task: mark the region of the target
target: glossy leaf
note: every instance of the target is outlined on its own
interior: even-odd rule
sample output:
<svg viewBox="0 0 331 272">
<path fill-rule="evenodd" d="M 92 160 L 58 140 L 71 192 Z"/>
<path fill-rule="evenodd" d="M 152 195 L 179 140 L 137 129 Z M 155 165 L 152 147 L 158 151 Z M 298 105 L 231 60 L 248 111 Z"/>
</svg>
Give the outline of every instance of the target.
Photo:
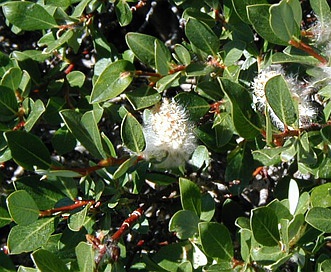
<svg viewBox="0 0 331 272">
<path fill-rule="evenodd" d="M 176 44 L 174 47 L 174 50 L 177 58 L 180 63 L 184 65 L 189 65 L 191 62 L 191 57 L 189 52 L 184 46 L 180 44 Z"/>
<path fill-rule="evenodd" d="M 290 212 L 292 215 L 295 214 L 296 209 L 298 204 L 299 198 L 299 189 L 297 184 L 295 180 L 293 179 L 291 179 L 289 185 L 288 197 L 289 201 L 289 208 Z"/>
<path fill-rule="evenodd" d="M 296 16 L 297 12 L 301 14 L 301 9 L 297 11 L 294 9 L 292 9 L 293 4 L 288 3 L 286 0 L 282 0 L 279 4 L 275 4 L 270 7 L 270 25 L 273 31 L 282 41 L 287 42 L 291 40 L 293 36 L 298 36 L 300 28 L 297 20 L 292 19 L 297 19 Z M 294 0 L 293 3 L 294 3 L 298 0 Z M 301 18 L 299 22 L 301 24 Z M 299 3 L 299 8 L 301 7 Z M 297 5 L 294 6 L 297 7 Z"/>
<path fill-rule="evenodd" d="M 134 66 L 129 62 L 125 60 L 120 60 L 110 64 L 101 74 L 98 78 L 93 87 L 90 100 L 91 103 L 102 102 L 108 100 L 117 96 L 123 92 L 129 86 L 132 81 L 135 70 Z"/>
<path fill-rule="evenodd" d="M 7 225 L 12 222 L 12 219 L 10 215 L 7 210 L 8 209 L 6 209 L 2 207 L 0 207 L 0 228 L 2 228 L 2 227 Z"/>
<path fill-rule="evenodd" d="M 34 101 L 36 102 L 31 101 L 31 110 L 29 115 L 24 126 L 27 132 L 31 131 L 31 130 L 38 121 L 42 115 L 45 111 L 45 107 L 43 103 L 39 98 L 38 100 Z"/>
<path fill-rule="evenodd" d="M 26 191 L 22 190 L 18 190 L 9 195 L 7 199 L 7 206 L 10 214 L 14 221 L 19 225 L 28 225 L 34 222 L 38 219 L 39 215 L 39 210 L 37 205 L 33 199 Z"/>
<path fill-rule="evenodd" d="M 125 94 L 128 100 L 131 104 L 135 110 L 138 110 L 146 108 L 152 106 L 161 100 L 161 96 L 157 91 L 150 87 L 143 87 L 136 89 L 131 92 Z"/>
<path fill-rule="evenodd" d="M 326 27 L 325 23 L 326 24 L 327 24 L 331 15 L 330 7 L 327 1 L 328 0 L 311 0 L 309 1 L 312 8 L 316 14 L 317 16 L 318 14 L 319 22 L 321 23 L 322 27 Z"/>
<path fill-rule="evenodd" d="M 116 15 L 121 26 L 125 26 L 129 24 L 132 20 L 132 12 L 129 5 L 126 1 L 122 0 L 121 0 L 116 4 L 115 9 Z"/>
<path fill-rule="evenodd" d="M 220 80 L 222 90 L 227 95 L 231 102 L 231 115 L 235 129 L 236 129 L 240 136 L 247 139 L 254 139 L 260 132 L 256 119 L 255 113 L 253 111 L 250 107 L 251 103 L 251 99 L 248 92 L 244 88 L 238 84 L 226 79 Z"/>
<path fill-rule="evenodd" d="M 83 146 L 95 157 L 101 159 L 102 159 L 102 155 L 100 153 L 94 143 L 94 140 L 92 139 L 90 134 L 86 127 L 82 124 L 81 119 L 81 114 L 72 110 L 61 110 L 60 114 L 62 118 L 69 130 L 75 137 L 76 139 L 80 141 Z"/>
<path fill-rule="evenodd" d="M 36 266 L 40 271 L 59 272 L 69 272 L 69 270 L 61 259 L 53 253 L 49 251 L 43 249 L 39 249 L 31 255 L 34 262 Z"/>
<path fill-rule="evenodd" d="M 85 79 L 85 74 L 79 71 L 73 71 L 66 75 L 66 77 L 70 86 L 72 87 L 76 87 L 81 88 L 83 86 Z"/>
<path fill-rule="evenodd" d="M 92 245 L 88 244 L 84 242 L 80 242 L 76 248 L 75 249 L 76 257 L 77 255 L 78 264 L 80 271 L 91 272 L 95 271 L 95 267 L 94 254 L 93 250 Z"/>
<path fill-rule="evenodd" d="M 278 221 L 277 217 L 275 213 L 271 208 L 267 207 L 261 207 L 253 210 L 251 217 L 251 227 L 255 240 L 259 243 L 265 246 L 269 246 L 269 247 L 278 245 L 280 237 L 278 230 Z"/>
<path fill-rule="evenodd" d="M 331 231 L 331 210 L 327 208 L 319 207 L 314 207 L 310 209 L 306 215 L 306 221 L 315 228 L 323 232 L 330 233 Z"/>
<path fill-rule="evenodd" d="M 195 232 L 196 234 L 198 230 L 199 217 L 193 212 L 189 210 L 180 210 L 173 215 L 169 223 L 169 231 L 175 232 L 177 237 L 180 239 L 187 239 L 194 236 Z"/>
<path fill-rule="evenodd" d="M 22 131 L 12 131 L 10 132 L 6 132 L 5 136 L 13 158 L 17 164 L 21 165 L 25 169 L 33 171 L 35 167 L 42 169 L 48 169 L 50 166 L 51 160 L 49 152 L 47 148 L 41 140 L 36 136 L 32 134 Z"/>
<path fill-rule="evenodd" d="M 139 154 L 145 147 L 145 140 L 141 125 L 140 124 L 134 116 L 130 113 L 128 113 L 125 117 L 122 122 L 121 129 L 121 137 L 126 147 L 131 150 L 137 154 Z"/>
<path fill-rule="evenodd" d="M 75 231 L 79 231 L 82 227 L 86 219 L 86 216 L 88 211 L 90 207 L 89 205 L 86 205 L 82 210 L 75 213 L 70 216 L 69 219 L 68 226 L 70 230 Z"/>
<path fill-rule="evenodd" d="M 314 188 L 311 193 L 311 203 L 313 207 L 321 207 L 326 208 L 331 207 L 331 184 L 329 183 L 325 183 L 327 184 L 320 185 Z"/>
<path fill-rule="evenodd" d="M 179 181 L 180 193 L 182 206 L 184 210 L 189 210 L 193 212 L 199 217 L 200 217 L 201 211 L 201 195 L 199 187 L 194 183 L 188 179 L 180 178 Z"/>
<path fill-rule="evenodd" d="M 199 224 L 199 234 L 201 241 L 202 247 L 204 251 L 208 256 L 216 258 L 223 260 L 231 261 L 233 257 L 234 252 L 233 251 L 232 241 L 228 229 L 223 225 L 218 223 L 210 222 L 212 223 L 203 222 Z"/>
<path fill-rule="evenodd" d="M 176 72 L 176 73 L 168 75 L 163 77 L 159 80 L 157 81 L 156 86 L 158 92 L 161 93 L 171 86 L 180 76 L 181 72 Z"/>
<path fill-rule="evenodd" d="M 287 84 L 282 76 L 278 75 L 270 79 L 267 83 L 265 87 L 265 93 L 268 103 L 274 112 L 277 116 L 284 124 L 289 125 L 293 124 L 297 119 L 296 110 L 292 98 L 290 90 L 288 88 Z"/>
<path fill-rule="evenodd" d="M 190 42 L 199 49 L 208 54 L 214 56 L 216 56 L 220 46 L 220 42 L 218 38 L 215 34 L 209 27 L 209 26 L 202 22 L 194 18 L 190 18 L 186 24 L 185 31 L 185 33 Z"/>
<path fill-rule="evenodd" d="M 145 34 L 143 34 L 132 32 L 130 32 L 126 34 L 126 40 L 127 44 L 137 58 L 145 64 L 152 66 L 150 67 L 155 67 L 155 54 L 154 45 L 156 38 Z"/>
<path fill-rule="evenodd" d="M 58 26 L 53 17 L 41 6 L 38 4 L 27 1 L 22 2 L 22 1 L 8 2 L 3 5 L 3 11 L 5 16 L 9 22 L 23 30 L 28 30 L 28 31 L 44 29 L 50 29 Z"/>
<path fill-rule="evenodd" d="M 33 223 L 26 226 L 17 225 L 13 227 L 10 231 L 8 238 L 8 246 L 10 253 L 15 254 L 19 254 L 25 252 L 29 252 L 39 248 L 45 244 L 51 235 L 54 231 L 54 218 L 45 218 L 37 220 Z"/>
<path fill-rule="evenodd" d="M 2 122 L 6 122 L 11 120 L 15 118 L 18 110 L 18 106 L 14 91 L 6 87 L 0 86 L 0 121 Z"/>
<path fill-rule="evenodd" d="M 57 153 L 57 154 L 62 155 L 74 149 L 76 145 L 77 142 L 75 138 L 72 134 L 66 127 L 62 127 L 56 131 L 52 139 L 52 144 Z"/>
<path fill-rule="evenodd" d="M 270 18 L 270 15 L 269 10 L 271 5 L 267 4 L 255 4 L 257 5 L 253 5 L 247 6 L 247 8 L 248 18 L 251 23 L 253 27 L 259 35 L 271 43 L 283 45 L 287 45 L 289 41 L 284 41 L 281 39 L 273 32 L 269 22 Z"/>
<path fill-rule="evenodd" d="M 155 38 L 154 44 L 155 42 L 155 65 L 157 72 L 161 74 L 162 75 L 167 75 L 170 68 L 169 62 L 170 64 L 171 57 L 170 53 L 168 49 L 163 43 L 156 39 Z"/>
<path fill-rule="evenodd" d="M 210 108 L 210 106 L 208 102 L 202 98 L 196 95 L 191 94 L 183 92 L 175 96 L 174 100 L 184 107 L 188 111 L 190 120 L 195 121 L 197 121 L 207 113 Z"/>
<path fill-rule="evenodd" d="M 250 23 L 247 13 L 247 11 L 246 7 L 250 5 L 261 4 L 267 4 L 267 1 L 265 0 L 232 0 L 233 7 L 237 14 L 240 18 L 242 20 L 246 23 Z"/>
<path fill-rule="evenodd" d="M 4 75 L 1 80 L 1 85 L 9 88 L 14 92 L 18 91 L 19 86 L 22 78 L 22 72 L 20 68 L 14 67 L 10 69 L 4 74 Z"/>
</svg>

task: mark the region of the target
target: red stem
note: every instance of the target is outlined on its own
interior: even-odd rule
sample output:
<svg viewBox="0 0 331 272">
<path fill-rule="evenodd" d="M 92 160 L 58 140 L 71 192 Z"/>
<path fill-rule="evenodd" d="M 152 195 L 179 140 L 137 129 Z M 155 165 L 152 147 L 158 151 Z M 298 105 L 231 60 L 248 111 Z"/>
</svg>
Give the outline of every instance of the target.
<svg viewBox="0 0 331 272">
<path fill-rule="evenodd" d="M 62 213 L 66 212 L 71 211 L 80 207 L 82 207 L 86 205 L 93 205 L 97 203 L 93 200 L 85 200 L 87 201 L 81 200 L 77 200 L 79 201 L 75 201 L 75 203 L 71 205 L 46 210 L 40 211 L 39 215 L 40 217 L 44 217 L 51 216 L 57 213 Z"/>
</svg>

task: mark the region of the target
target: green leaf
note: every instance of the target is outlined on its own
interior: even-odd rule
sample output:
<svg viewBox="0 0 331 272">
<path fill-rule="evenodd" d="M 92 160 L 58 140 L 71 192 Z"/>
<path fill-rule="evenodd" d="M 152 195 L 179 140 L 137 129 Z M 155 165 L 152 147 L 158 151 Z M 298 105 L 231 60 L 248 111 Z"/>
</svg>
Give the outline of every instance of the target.
<svg viewBox="0 0 331 272">
<path fill-rule="evenodd" d="M 268 80 L 265 87 L 265 93 L 268 103 L 274 112 L 281 121 L 286 125 L 290 125 L 294 123 L 297 119 L 296 111 L 290 91 L 285 80 L 282 75 L 278 75 Z"/>
<path fill-rule="evenodd" d="M 311 193 L 311 205 L 314 207 L 321 207 L 326 208 L 331 207 L 331 183 L 328 183 L 321 185 L 314 188 Z"/>
<path fill-rule="evenodd" d="M 191 57 L 189 52 L 184 46 L 180 44 L 176 44 L 174 47 L 174 51 L 179 62 L 182 64 L 187 66 L 188 65 L 191 63 Z"/>
<path fill-rule="evenodd" d="M 86 205 L 83 209 L 71 215 L 69 218 L 68 226 L 70 230 L 75 231 L 79 231 L 82 227 L 86 219 L 86 216 L 88 211 L 90 207 L 90 205 Z"/>
<path fill-rule="evenodd" d="M 85 81 L 85 74 L 80 71 L 73 71 L 66 75 L 66 77 L 70 86 L 72 87 L 76 87 L 81 88 L 83 85 Z"/>
<path fill-rule="evenodd" d="M 34 222 L 38 219 L 39 215 L 39 210 L 37 205 L 34 200 L 26 191 L 22 190 L 18 190 L 9 195 L 7 199 L 7 204 L 9 212 L 14 221 L 19 225 L 28 225 Z"/>
<path fill-rule="evenodd" d="M 193 212 L 199 217 L 200 217 L 201 211 L 201 195 L 199 187 L 194 183 L 188 179 L 180 178 L 179 181 L 180 194 L 182 206 L 184 210 L 189 210 Z"/>
<path fill-rule="evenodd" d="M 241 57 L 246 47 L 246 43 L 242 41 L 238 40 L 234 41 L 231 41 L 225 44 L 224 47 L 225 52 L 224 65 L 226 66 L 230 66 L 235 64 Z"/>
<path fill-rule="evenodd" d="M 39 99 L 34 102 L 31 99 L 31 110 L 26 122 L 24 126 L 26 131 L 29 132 L 34 126 L 45 111 L 45 107 L 43 103 L 40 99 Z"/>
<path fill-rule="evenodd" d="M 154 43 L 156 39 L 157 38 L 144 34 L 142 34 L 134 32 L 130 32 L 126 34 L 126 41 L 128 46 L 132 51 L 137 58 L 142 62 L 152 67 L 155 67 L 155 56 Z"/>
<path fill-rule="evenodd" d="M 126 92 L 126 96 L 128 100 L 131 104 L 134 109 L 136 110 L 140 110 L 154 105 L 161 100 L 161 95 L 154 89 L 148 86 L 144 87 L 144 86 L 127 93 Z"/>
<path fill-rule="evenodd" d="M 12 222 L 12 219 L 8 212 L 5 208 L 1 207 L 0 208 L 0 228 L 2 228 L 2 227 L 7 225 Z"/>
<path fill-rule="evenodd" d="M 285 42 L 289 42 L 293 36 L 299 36 L 301 17 L 299 24 L 298 21 L 297 14 L 299 11 L 301 16 L 301 8 L 297 11 L 292 8 L 296 0 L 291 2 L 287 0 L 282 0 L 280 3 L 272 5 L 270 8 L 270 25 L 273 31 L 276 35 L 280 39 Z M 295 7 L 299 7 L 296 4 Z"/>
<path fill-rule="evenodd" d="M 169 231 L 174 232 L 175 232 L 177 237 L 180 239 L 187 239 L 194 236 L 195 232 L 196 234 L 198 230 L 199 217 L 193 212 L 189 210 L 180 210 L 175 213 L 170 220 L 169 225 Z"/>
<path fill-rule="evenodd" d="M 253 153 L 252 151 L 254 160 L 260 161 L 262 165 L 271 166 L 271 165 L 275 165 L 281 162 L 280 153 L 285 149 L 281 148 L 269 148 L 271 149 L 266 149 L 254 150 Z"/>
<path fill-rule="evenodd" d="M 287 45 L 289 41 L 284 41 L 279 38 L 272 30 L 269 21 L 270 15 L 269 10 L 271 6 L 272 5 L 266 4 L 256 4 L 258 5 L 253 5 L 247 6 L 247 11 L 249 20 L 251 23 L 256 32 L 263 38 L 271 43 L 282 45 Z"/>
<path fill-rule="evenodd" d="M 234 9 L 241 20 L 248 24 L 250 23 L 247 12 L 246 8 L 248 5 L 261 4 L 267 4 L 267 1 L 265 0 L 232 0 L 232 2 Z"/>
<path fill-rule="evenodd" d="M 234 126 L 240 136 L 247 139 L 253 139 L 260 133 L 260 129 L 257 123 L 257 117 L 250 106 L 252 102 L 252 100 L 248 93 L 242 86 L 227 79 L 221 79 L 220 82 L 223 92 L 227 95 L 231 102 L 231 114 Z"/>
<path fill-rule="evenodd" d="M 169 64 L 171 60 L 171 55 L 168 48 L 161 42 L 159 40 L 155 39 L 155 64 L 157 72 L 161 74 L 162 75 L 167 75 L 170 68 L 170 66 Z"/>
<path fill-rule="evenodd" d="M 16 97 L 14 91 L 8 88 L 9 87 L 0 86 L 0 121 L 5 122 L 9 121 L 15 118 L 17 114 L 18 110 L 18 105 Z"/>
<path fill-rule="evenodd" d="M 201 241 L 202 247 L 204 251 L 207 255 L 211 257 L 218 258 L 221 260 L 231 261 L 234 255 L 232 241 L 228 229 L 223 225 L 218 223 L 210 222 L 200 222 L 199 225 L 199 234 Z"/>
<path fill-rule="evenodd" d="M 132 12 L 128 3 L 124 0 L 121 0 L 116 4 L 115 9 L 116 15 L 118 19 L 120 26 L 123 26 L 121 27 L 128 25 L 132 21 L 133 15 L 132 17 Z"/>
<path fill-rule="evenodd" d="M 260 207 L 253 210 L 251 216 L 251 227 L 255 240 L 259 243 L 265 246 L 274 246 L 278 245 L 280 237 L 278 230 L 278 221 L 277 217 L 275 213 L 271 208 L 267 207 Z"/>
<path fill-rule="evenodd" d="M 54 218 L 42 218 L 29 225 L 25 226 L 18 225 L 13 227 L 10 231 L 8 238 L 8 247 L 11 254 L 19 254 L 25 252 L 29 252 L 34 250 L 44 245 L 54 231 Z"/>
<path fill-rule="evenodd" d="M 215 211 L 215 202 L 209 193 L 202 195 L 201 200 L 201 211 L 200 220 L 208 222 L 211 221 L 214 215 Z"/>
<path fill-rule="evenodd" d="M 327 1 L 328 0 L 310 0 L 310 5 L 313 10 L 318 17 L 318 20 L 322 27 L 323 30 L 329 22 L 329 18 L 331 17 L 330 7 Z"/>
<path fill-rule="evenodd" d="M 135 156 L 131 156 L 131 157 L 121 164 L 118 168 L 114 173 L 113 175 L 113 179 L 117 179 L 124 175 L 128 172 L 128 169 L 137 163 L 137 157 Z"/>
<path fill-rule="evenodd" d="M 61 259 L 53 253 L 49 251 L 43 249 L 39 249 L 31 255 L 32 258 L 36 266 L 40 271 L 55 272 L 69 272 L 69 270 Z"/>
<path fill-rule="evenodd" d="M 328 208 L 318 207 L 314 207 L 310 209 L 306 215 L 306 222 L 307 222 L 312 226 L 317 229 L 323 232 L 330 233 L 331 231 L 331 210 Z"/>
<path fill-rule="evenodd" d="M 102 102 L 108 100 L 117 96 L 123 92 L 129 86 L 132 81 L 135 70 L 133 64 L 125 60 L 120 60 L 110 64 L 101 74 L 98 78 L 93 87 L 90 99 L 90 103 Z"/>
<path fill-rule="evenodd" d="M 231 116 L 228 112 L 222 112 L 214 117 L 213 129 L 215 130 L 216 142 L 217 147 L 221 147 L 226 145 L 231 139 L 234 133 L 234 130 L 232 121 Z"/>
<path fill-rule="evenodd" d="M 134 116 L 130 113 L 128 113 L 124 118 L 122 122 L 121 129 L 121 137 L 124 145 L 129 149 L 138 154 L 145 148 L 145 140 L 141 125 L 140 124 Z"/>
<path fill-rule="evenodd" d="M 30 31 L 44 29 L 49 29 L 57 27 L 57 24 L 53 17 L 41 6 L 37 4 L 27 1 L 21 2 L 23 1 L 13 1 L 11 2 L 6 2 L 3 6 L 3 11 L 5 16 L 10 23 L 20 28 L 20 29 Z"/>
<path fill-rule="evenodd" d="M 206 146 L 202 145 L 199 145 L 195 150 L 193 154 L 192 155 L 190 162 L 190 165 L 194 166 L 196 169 L 200 169 L 204 168 L 205 169 L 210 163 L 210 159 L 209 152 Z"/>
<path fill-rule="evenodd" d="M 299 189 L 297 184 L 295 180 L 293 179 L 291 179 L 289 185 L 288 195 L 289 203 L 289 210 L 292 215 L 294 215 L 299 201 Z"/>
<path fill-rule="evenodd" d="M 95 266 L 94 255 L 95 255 L 91 244 L 88 244 L 84 242 L 80 242 L 75 249 L 75 251 L 77 258 L 78 264 L 80 271 L 88 272 L 92 272 L 95 271 Z"/>
<path fill-rule="evenodd" d="M 104 150 L 98 125 L 99 120 L 103 113 L 103 109 L 97 104 L 94 105 L 94 110 L 86 112 L 82 117 L 81 120 L 82 125 L 83 125 L 90 135 L 90 137 L 93 141 L 95 146 L 100 154 L 101 154 L 103 158 L 106 158 L 107 156 L 106 152 Z"/>
<path fill-rule="evenodd" d="M 208 102 L 204 99 L 197 95 L 189 93 L 183 92 L 174 97 L 175 101 L 181 105 L 188 111 L 190 120 L 195 121 L 197 121 L 207 113 L 210 108 L 210 106 Z"/>
<path fill-rule="evenodd" d="M 94 141 L 91 137 L 90 133 L 82 123 L 81 120 L 81 114 L 73 110 L 61 110 L 60 114 L 62 118 L 69 130 L 74 136 L 91 154 L 93 156 L 99 159 L 103 158 L 98 149 L 95 145 Z"/>
<path fill-rule="evenodd" d="M 13 158 L 15 162 L 24 168 L 32 171 L 36 168 L 43 169 L 49 169 L 51 162 L 50 154 L 47 148 L 40 139 L 36 136 L 32 134 L 22 131 L 12 131 L 4 133 Z"/>
<path fill-rule="evenodd" d="M 14 67 L 12 68 L 10 68 L 4 75 L 1 80 L 1 85 L 9 88 L 14 92 L 18 91 L 19 86 L 22 78 L 22 72 L 20 68 Z"/>
<path fill-rule="evenodd" d="M 180 71 L 163 77 L 161 79 L 157 81 L 156 86 L 158 92 L 161 93 L 168 88 L 180 77 L 181 73 Z"/>
<path fill-rule="evenodd" d="M 217 52 L 219 51 L 220 43 L 219 39 L 215 34 L 209 27 L 207 24 L 194 18 L 190 18 L 186 24 L 185 28 L 185 32 L 187 37 L 191 43 L 199 49 L 208 54 L 213 56 L 217 56 Z"/>
<path fill-rule="evenodd" d="M 51 141 L 53 146 L 57 153 L 57 154 L 62 155 L 74 149 L 76 145 L 77 142 L 75 138 L 72 134 L 67 128 L 66 126 L 65 126 L 58 129 L 53 136 Z"/>
<path fill-rule="evenodd" d="M 45 179 L 46 180 L 40 180 L 40 176 L 34 175 L 32 176 L 27 176 L 20 178 L 16 181 L 16 186 L 18 190 L 24 190 L 29 193 L 29 194 L 33 199 L 37 205 L 40 210 L 45 210 L 53 208 L 56 204 L 59 201 L 65 197 L 65 195 L 59 191 L 57 187 L 54 185 L 53 181 Z"/>
</svg>

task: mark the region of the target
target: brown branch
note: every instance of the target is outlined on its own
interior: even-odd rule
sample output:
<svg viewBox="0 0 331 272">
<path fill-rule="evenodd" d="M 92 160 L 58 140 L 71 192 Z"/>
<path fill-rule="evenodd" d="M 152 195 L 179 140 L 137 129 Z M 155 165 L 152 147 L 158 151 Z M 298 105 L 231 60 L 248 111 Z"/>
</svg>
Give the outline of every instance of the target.
<svg viewBox="0 0 331 272">
<path fill-rule="evenodd" d="M 68 212 L 87 205 L 93 205 L 98 206 L 100 203 L 93 200 L 76 200 L 74 204 L 56 208 L 40 211 L 39 214 L 40 217 L 46 217 L 51 216 L 55 214 Z"/>
<path fill-rule="evenodd" d="M 289 44 L 297 48 L 302 50 L 315 58 L 320 61 L 324 65 L 328 63 L 328 60 L 319 54 L 311 47 L 300 40 L 291 39 L 289 42 Z"/>
</svg>

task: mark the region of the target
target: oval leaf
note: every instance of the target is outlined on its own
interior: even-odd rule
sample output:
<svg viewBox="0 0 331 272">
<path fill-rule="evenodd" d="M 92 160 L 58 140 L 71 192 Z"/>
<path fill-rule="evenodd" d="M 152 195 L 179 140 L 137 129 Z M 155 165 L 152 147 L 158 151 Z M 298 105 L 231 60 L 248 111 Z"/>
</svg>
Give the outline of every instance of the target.
<svg viewBox="0 0 331 272">
<path fill-rule="evenodd" d="M 141 125 L 140 124 L 134 116 L 130 113 L 128 113 L 124 118 L 122 122 L 121 131 L 121 137 L 125 146 L 129 149 L 138 154 L 145 148 L 145 140 Z"/>
<path fill-rule="evenodd" d="M 133 76 L 135 69 L 132 63 L 128 61 L 124 60 L 120 60 L 110 64 L 107 68 L 106 67 L 96 81 L 93 87 L 90 99 L 90 103 L 102 102 L 115 97 L 122 93 L 130 84 L 132 82 Z"/>
<path fill-rule="evenodd" d="M 219 51 L 220 43 L 219 39 L 215 34 L 209 27 L 209 26 L 202 22 L 194 18 L 190 18 L 187 23 L 185 28 L 185 32 L 187 37 L 191 43 L 199 49 L 208 54 L 214 56 L 216 56 L 218 51 Z"/>
<path fill-rule="evenodd" d="M 76 248 L 75 249 L 76 257 L 77 255 L 78 264 L 80 271 L 88 272 L 92 272 L 95 271 L 95 266 L 94 255 L 95 255 L 91 244 L 88 244 L 84 242 L 80 242 Z"/>
<path fill-rule="evenodd" d="M 323 232 L 330 233 L 331 231 L 331 210 L 328 208 L 318 207 L 314 207 L 310 210 L 309 210 L 306 216 L 306 221 L 315 228 Z"/>
<path fill-rule="evenodd" d="M 276 214 L 271 208 L 267 207 L 260 207 L 253 210 L 251 217 L 251 227 L 255 240 L 259 243 L 265 246 L 274 246 L 278 245 L 280 237 L 278 230 L 278 219 Z"/>
<path fill-rule="evenodd" d="M 48 29 L 53 28 L 58 26 L 55 20 L 43 7 L 38 4 L 26 1 L 15 1 L 3 4 L 3 11 L 5 16 L 10 23 L 24 30 L 31 31 L 35 30 Z"/>
<path fill-rule="evenodd" d="M 8 247 L 11 254 L 19 254 L 25 252 L 29 252 L 34 250 L 40 247 L 45 244 L 51 235 L 54 231 L 54 218 L 44 218 L 38 220 L 33 223 L 26 226 L 17 225 L 12 228 L 8 236 Z"/>
<path fill-rule="evenodd" d="M 32 254 L 31 256 L 36 266 L 40 271 L 59 272 L 69 272 L 69 270 L 64 263 L 58 256 L 51 252 L 43 249 L 40 249 L 33 253 Z"/>
<path fill-rule="evenodd" d="M 281 74 L 277 76 L 273 77 L 266 83 L 265 89 L 265 93 L 268 103 L 274 112 L 281 121 L 286 125 L 290 125 L 294 123 L 297 119 L 296 111 L 290 91 L 285 80 Z"/>
<path fill-rule="evenodd" d="M 187 239 L 193 236 L 198 230 L 199 217 L 193 212 L 189 210 L 180 210 L 174 214 L 169 223 L 169 231 L 177 233 L 176 234 L 176 236 L 180 239 Z"/>
<path fill-rule="evenodd" d="M 6 138 L 13 158 L 15 162 L 24 168 L 32 171 L 36 168 L 43 169 L 49 169 L 51 162 L 50 154 L 47 148 L 41 140 L 36 136 L 32 134 L 22 131 L 11 131 L 4 134 Z"/>
<path fill-rule="evenodd" d="M 233 257 L 233 247 L 231 238 L 228 229 L 223 225 L 218 223 L 210 222 L 203 222 L 199 224 L 199 233 L 201 241 L 202 246 L 205 253 L 209 256 L 218 258 L 222 260 L 231 261 Z"/>
<path fill-rule="evenodd" d="M 7 200 L 7 206 L 10 214 L 14 221 L 19 225 L 28 225 L 34 222 L 38 219 L 39 215 L 39 210 L 37 205 L 34 200 L 27 192 L 23 190 L 19 190 L 14 192 L 8 196 Z"/>
<path fill-rule="evenodd" d="M 154 43 L 156 39 L 155 37 L 144 34 L 137 33 L 133 32 L 131 32 L 126 35 L 126 41 L 128 46 L 137 58 L 145 64 L 147 64 L 151 66 L 151 67 L 155 67 L 155 60 Z"/>
</svg>

